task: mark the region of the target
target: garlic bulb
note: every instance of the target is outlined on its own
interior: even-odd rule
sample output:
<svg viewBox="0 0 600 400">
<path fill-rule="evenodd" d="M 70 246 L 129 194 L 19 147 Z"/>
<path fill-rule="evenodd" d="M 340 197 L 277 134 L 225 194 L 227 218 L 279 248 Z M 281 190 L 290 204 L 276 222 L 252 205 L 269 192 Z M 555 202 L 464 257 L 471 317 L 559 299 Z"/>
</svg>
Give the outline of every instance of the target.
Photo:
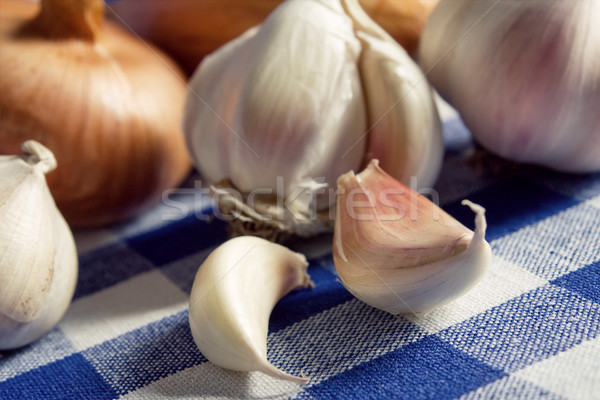
<svg viewBox="0 0 600 400">
<path fill-rule="evenodd" d="M 442 0 L 429 19 L 422 35 L 419 57 L 422 65 L 434 86 L 458 111 L 478 142 L 488 150 L 511 160 L 537 164 L 566 172 L 587 172 L 600 170 L 600 11 L 600 2 L 596 0 L 566 1 L 512 1 Z"/>
<path fill-rule="evenodd" d="M 34 141 L 26 141 L 22 147 L 27 156 L 0 156 L 0 349 L 11 349 L 23 346 L 38 339 L 55 326 L 68 308 L 75 289 L 78 269 L 77 253 L 71 231 L 56 206 L 46 184 L 44 175 L 56 167 L 56 162 L 52 153 L 42 145 Z"/>
<path fill-rule="evenodd" d="M 224 44 L 240 35 L 248 29 L 260 24 L 283 0 L 218 0 L 206 1 L 175 0 L 146 2 L 143 7 L 139 7 L 139 0 L 116 0 L 110 2 L 110 12 L 108 16 L 167 51 L 189 74 L 193 73 L 201 59 Z M 415 51 L 426 19 L 438 0 L 359 0 L 366 12 L 411 54 Z"/>
<path fill-rule="evenodd" d="M 0 0 L 0 154 L 17 154 L 21 143 L 29 139 L 35 139 L 53 151 L 58 161 L 58 168 L 47 176 L 48 185 L 59 208 L 71 226 L 83 227 L 107 224 L 130 217 L 160 200 L 163 191 L 178 184 L 188 173 L 191 165 L 180 126 L 185 96 L 185 77 L 175 64 L 159 51 L 108 22 L 102 22 L 104 6 L 101 0 L 43 0 L 39 2 Z"/>
<path fill-rule="evenodd" d="M 491 248 L 484 238 L 486 226 L 483 208 L 465 200 L 463 204 L 467 205 L 476 213 L 474 233 L 465 227 L 426 198 L 392 178 L 379 167 L 375 159 L 357 176 L 352 171 L 340 177 L 338 184 L 339 191 L 333 248 L 334 262 L 342 283 L 355 296 L 369 305 L 393 313 L 425 313 L 453 300 L 467 291 L 481 279 L 488 269 L 491 261 Z"/>
<path fill-rule="evenodd" d="M 208 182 L 212 184 L 222 209 L 242 222 L 240 234 L 247 233 L 244 228 L 267 237 L 271 230 L 307 237 L 331 229 L 333 217 L 326 211 L 336 203 L 333 188 L 338 177 L 347 171 L 360 169 L 366 158 L 382 157 L 382 166 L 401 179 L 417 175 L 421 186 L 431 186 L 437 176 L 442 155 L 440 122 L 430 88 L 421 72 L 404 50 L 365 14 L 356 0 L 289 0 L 280 5 L 260 26 L 251 29 L 204 59 L 192 77 L 185 110 L 184 129 L 189 149 L 196 166 Z"/>
<path fill-rule="evenodd" d="M 306 383 L 309 378 L 293 376 L 279 370 L 268 362 L 266 349 L 269 317 L 277 301 L 291 291 L 313 285 L 306 271 L 308 264 L 304 256 L 279 245 L 257 237 L 246 236 L 231 239 L 214 250 L 200 267 L 194 280 L 189 303 L 189 322 L 193 338 L 199 349 L 209 361 L 224 368 L 240 371 L 259 371 L 274 377 L 298 383 Z"/>
</svg>

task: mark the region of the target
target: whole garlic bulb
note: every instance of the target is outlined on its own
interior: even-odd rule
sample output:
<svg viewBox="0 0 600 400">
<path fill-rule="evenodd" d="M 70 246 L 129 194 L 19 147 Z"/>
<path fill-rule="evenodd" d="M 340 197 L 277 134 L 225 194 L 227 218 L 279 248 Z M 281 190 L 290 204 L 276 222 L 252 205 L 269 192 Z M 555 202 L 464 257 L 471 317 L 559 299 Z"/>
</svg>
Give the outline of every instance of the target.
<svg viewBox="0 0 600 400">
<path fill-rule="evenodd" d="M 357 170 L 372 157 L 381 158 L 384 169 L 404 180 L 416 175 L 422 186 L 431 186 L 438 175 L 442 154 L 441 128 L 431 89 L 422 73 L 404 49 L 400 46 L 361 9 L 357 0 L 288 0 L 279 6 L 262 25 L 251 29 L 204 59 L 192 77 L 185 110 L 184 129 L 189 149 L 197 168 L 215 188 L 221 207 L 243 222 L 242 229 L 255 222 L 254 234 L 258 230 L 285 232 L 306 237 L 330 229 L 333 217 L 326 212 L 335 202 L 334 188 L 338 176 L 349 170 Z"/>
<path fill-rule="evenodd" d="M 34 141 L 27 141 L 21 146 L 26 156 L 0 156 L 0 349 L 11 349 L 23 346 L 38 339 L 55 326 L 67 309 L 74 293 L 78 270 L 77 253 L 71 231 L 55 204 L 46 183 L 44 175 L 56 167 L 56 162 L 52 153 L 42 145 Z"/>
<path fill-rule="evenodd" d="M 567 172 L 587 172 L 600 170 L 600 24 L 600 2 L 596 0 L 518 1 L 442 0 L 430 16 L 422 35 L 419 54 L 420 61 L 434 87 L 456 108 L 478 142 L 492 152 L 512 160 L 538 164 Z"/>
<path fill-rule="evenodd" d="M 180 125 L 185 97 L 185 76 L 174 63 L 158 50 L 103 19 L 104 3 L 100 0 L 43 0 L 39 2 L 0 0 L 0 154 L 18 154 L 20 143 L 33 138 L 51 149 L 58 161 L 58 168 L 47 176 L 48 185 L 59 208 L 71 226 L 88 227 L 112 223 L 132 216 L 161 199 L 162 191 L 181 183 L 191 167 Z"/>
</svg>

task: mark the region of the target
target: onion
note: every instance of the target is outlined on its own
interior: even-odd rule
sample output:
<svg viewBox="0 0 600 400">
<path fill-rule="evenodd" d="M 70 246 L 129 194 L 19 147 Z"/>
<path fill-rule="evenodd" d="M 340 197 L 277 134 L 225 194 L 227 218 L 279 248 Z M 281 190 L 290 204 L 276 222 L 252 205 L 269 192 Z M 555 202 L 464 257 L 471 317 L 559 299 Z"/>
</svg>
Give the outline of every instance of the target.
<svg viewBox="0 0 600 400">
<path fill-rule="evenodd" d="M 134 215 L 157 201 L 164 190 L 178 184 L 189 171 L 190 163 L 180 126 L 185 94 L 185 77 L 175 63 L 155 48 L 141 42 L 112 23 L 103 21 L 104 3 L 96 0 L 43 0 L 39 3 L 11 0 L 1 0 L 0 8 L 0 154 L 18 154 L 22 142 L 32 139 L 42 143 L 54 153 L 59 167 L 47 175 L 47 181 L 57 205 L 72 227 L 88 227 L 111 223 Z"/>
<path fill-rule="evenodd" d="M 203 57 L 241 34 L 251 27 L 259 24 L 283 1 L 279 0 L 208 0 L 198 1 L 182 0 L 146 1 L 141 8 L 139 0 L 118 0 L 110 5 L 112 19 L 120 22 L 141 36 L 150 40 L 169 53 L 191 75 Z M 438 0 L 360 0 L 361 4 L 370 16 L 392 35 L 410 53 L 416 50 L 420 34 L 426 19 Z"/>
</svg>

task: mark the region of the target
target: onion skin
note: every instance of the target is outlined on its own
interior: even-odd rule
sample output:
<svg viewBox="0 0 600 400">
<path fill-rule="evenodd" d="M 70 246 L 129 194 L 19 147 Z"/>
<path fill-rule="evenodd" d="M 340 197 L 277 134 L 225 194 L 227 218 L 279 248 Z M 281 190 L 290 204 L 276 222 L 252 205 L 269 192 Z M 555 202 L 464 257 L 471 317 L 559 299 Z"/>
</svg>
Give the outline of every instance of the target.
<svg viewBox="0 0 600 400">
<path fill-rule="evenodd" d="M 139 35 L 153 42 L 169 54 L 191 75 L 203 58 L 224 44 L 239 36 L 248 29 L 260 24 L 283 0 L 205 0 L 201 1 L 179 0 L 147 1 L 141 8 L 138 0 L 117 0 L 109 5 L 107 15 L 114 20 L 119 22 Z M 416 52 L 420 35 L 426 20 L 438 0 L 359 0 L 367 13 L 410 53 Z"/>
<path fill-rule="evenodd" d="M 59 168 L 47 175 L 47 181 L 57 205 L 71 227 L 92 227 L 104 225 L 132 217 L 159 200 L 163 191 L 180 183 L 188 173 L 191 167 L 180 126 L 185 96 L 185 77 L 176 64 L 158 50 L 143 43 L 112 23 L 102 21 L 102 2 L 86 0 L 92 7 L 84 25 L 74 23 L 70 29 L 59 28 L 65 23 L 46 14 L 56 12 L 74 0 L 51 0 L 42 4 L 54 4 L 54 10 L 39 14 L 39 3 L 14 0 L 0 0 L 0 145 L 0 154 L 19 154 L 20 143 L 30 139 L 39 141 L 55 153 Z"/>
</svg>

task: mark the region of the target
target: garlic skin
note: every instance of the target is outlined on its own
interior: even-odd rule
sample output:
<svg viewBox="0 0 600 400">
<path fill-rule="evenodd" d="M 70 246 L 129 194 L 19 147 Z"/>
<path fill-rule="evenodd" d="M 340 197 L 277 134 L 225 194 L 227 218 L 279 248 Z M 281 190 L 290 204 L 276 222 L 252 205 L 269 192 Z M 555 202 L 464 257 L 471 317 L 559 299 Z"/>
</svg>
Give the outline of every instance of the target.
<svg viewBox="0 0 600 400">
<path fill-rule="evenodd" d="M 422 34 L 419 52 L 420 63 L 433 85 L 447 101 L 455 107 L 478 142 L 488 150 L 510 160 L 536 164 L 567 172 L 587 172 L 600 171 L 600 51 L 600 4 L 597 0 L 565 1 L 508 1 L 442 0 L 431 15 Z"/>
<path fill-rule="evenodd" d="M 326 211 L 336 205 L 333 190 L 338 177 L 349 170 L 358 170 L 372 157 L 380 157 L 384 166 L 402 180 L 416 175 L 421 186 L 431 186 L 437 177 L 442 156 L 441 126 L 430 87 L 422 73 L 401 46 L 370 19 L 356 0 L 289 0 L 284 2 L 259 26 L 251 29 L 205 58 L 191 78 L 185 110 L 184 129 L 189 150 L 197 169 L 213 187 L 223 211 L 246 223 L 257 223 L 250 233 L 269 237 L 269 229 L 301 236 L 312 236 L 332 229 L 333 216 Z M 239 195 L 226 196 L 229 191 Z M 250 196 L 254 203 L 247 204 Z"/>
<path fill-rule="evenodd" d="M 37 141 L 27 141 L 21 146 L 26 156 L 0 156 L 0 350 L 14 349 L 28 344 L 38 339 L 55 326 L 66 311 L 74 293 L 78 272 L 78 258 L 72 234 L 67 224 L 57 208 L 47 186 L 44 175 L 56 167 L 56 162 L 52 153 Z"/>
<path fill-rule="evenodd" d="M 238 371 L 260 371 L 273 377 L 302 384 L 307 382 L 309 378 L 293 376 L 279 370 L 268 362 L 266 349 L 269 317 L 276 303 L 284 296 L 293 290 L 312 286 L 307 270 L 308 263 L 303 255 L 293 252 L 285 247 L 257 237 L 244 236 L 229 240 L 213 251 L 200 267 L 194 280 L 189 302 L 189 322 L 193 338 L 200 351 L 211 362 L 221 367 Z"/>
<path fill-rule="evenodd" d="M 164 190 L 178 185 L 190 171 L 191 165 L 180 126 L 186 90 L 185 77 L 176 64 L 157 49 L 103 19 L 104 3 L 100 0 L 50 0 L 32 1 L 0 0 L 0 154 L 17 154 L 24 140 L 34 139 L 50 149 L 58 161 L 58 167 L 46 176 L 53 197 L 62 214 L 73 228 L 102 226 L 133 217 L 159 201 Z"/>
<path fill-rule="evenodd" d="M 357 298 L 372 306 L 394 314 L 405 313 L 421 314 L 431 311 L 461 296 L 479 281 L 488 270 L 491 262 L 491 248 L 484 238 L 486 226 L 483 208 L 468 201 L 462 201 L 475 212 L 475 232 L 469 230 L 426 198 L 402 184 L 384 172 L 378 165 L 377 160 L 373 160 L 358 176 L 351 172 L 340 177 L 338 184 L 337 216 L 334 234 L 333 249 L 334 262 L 342 283 Z"/>
</svg>

